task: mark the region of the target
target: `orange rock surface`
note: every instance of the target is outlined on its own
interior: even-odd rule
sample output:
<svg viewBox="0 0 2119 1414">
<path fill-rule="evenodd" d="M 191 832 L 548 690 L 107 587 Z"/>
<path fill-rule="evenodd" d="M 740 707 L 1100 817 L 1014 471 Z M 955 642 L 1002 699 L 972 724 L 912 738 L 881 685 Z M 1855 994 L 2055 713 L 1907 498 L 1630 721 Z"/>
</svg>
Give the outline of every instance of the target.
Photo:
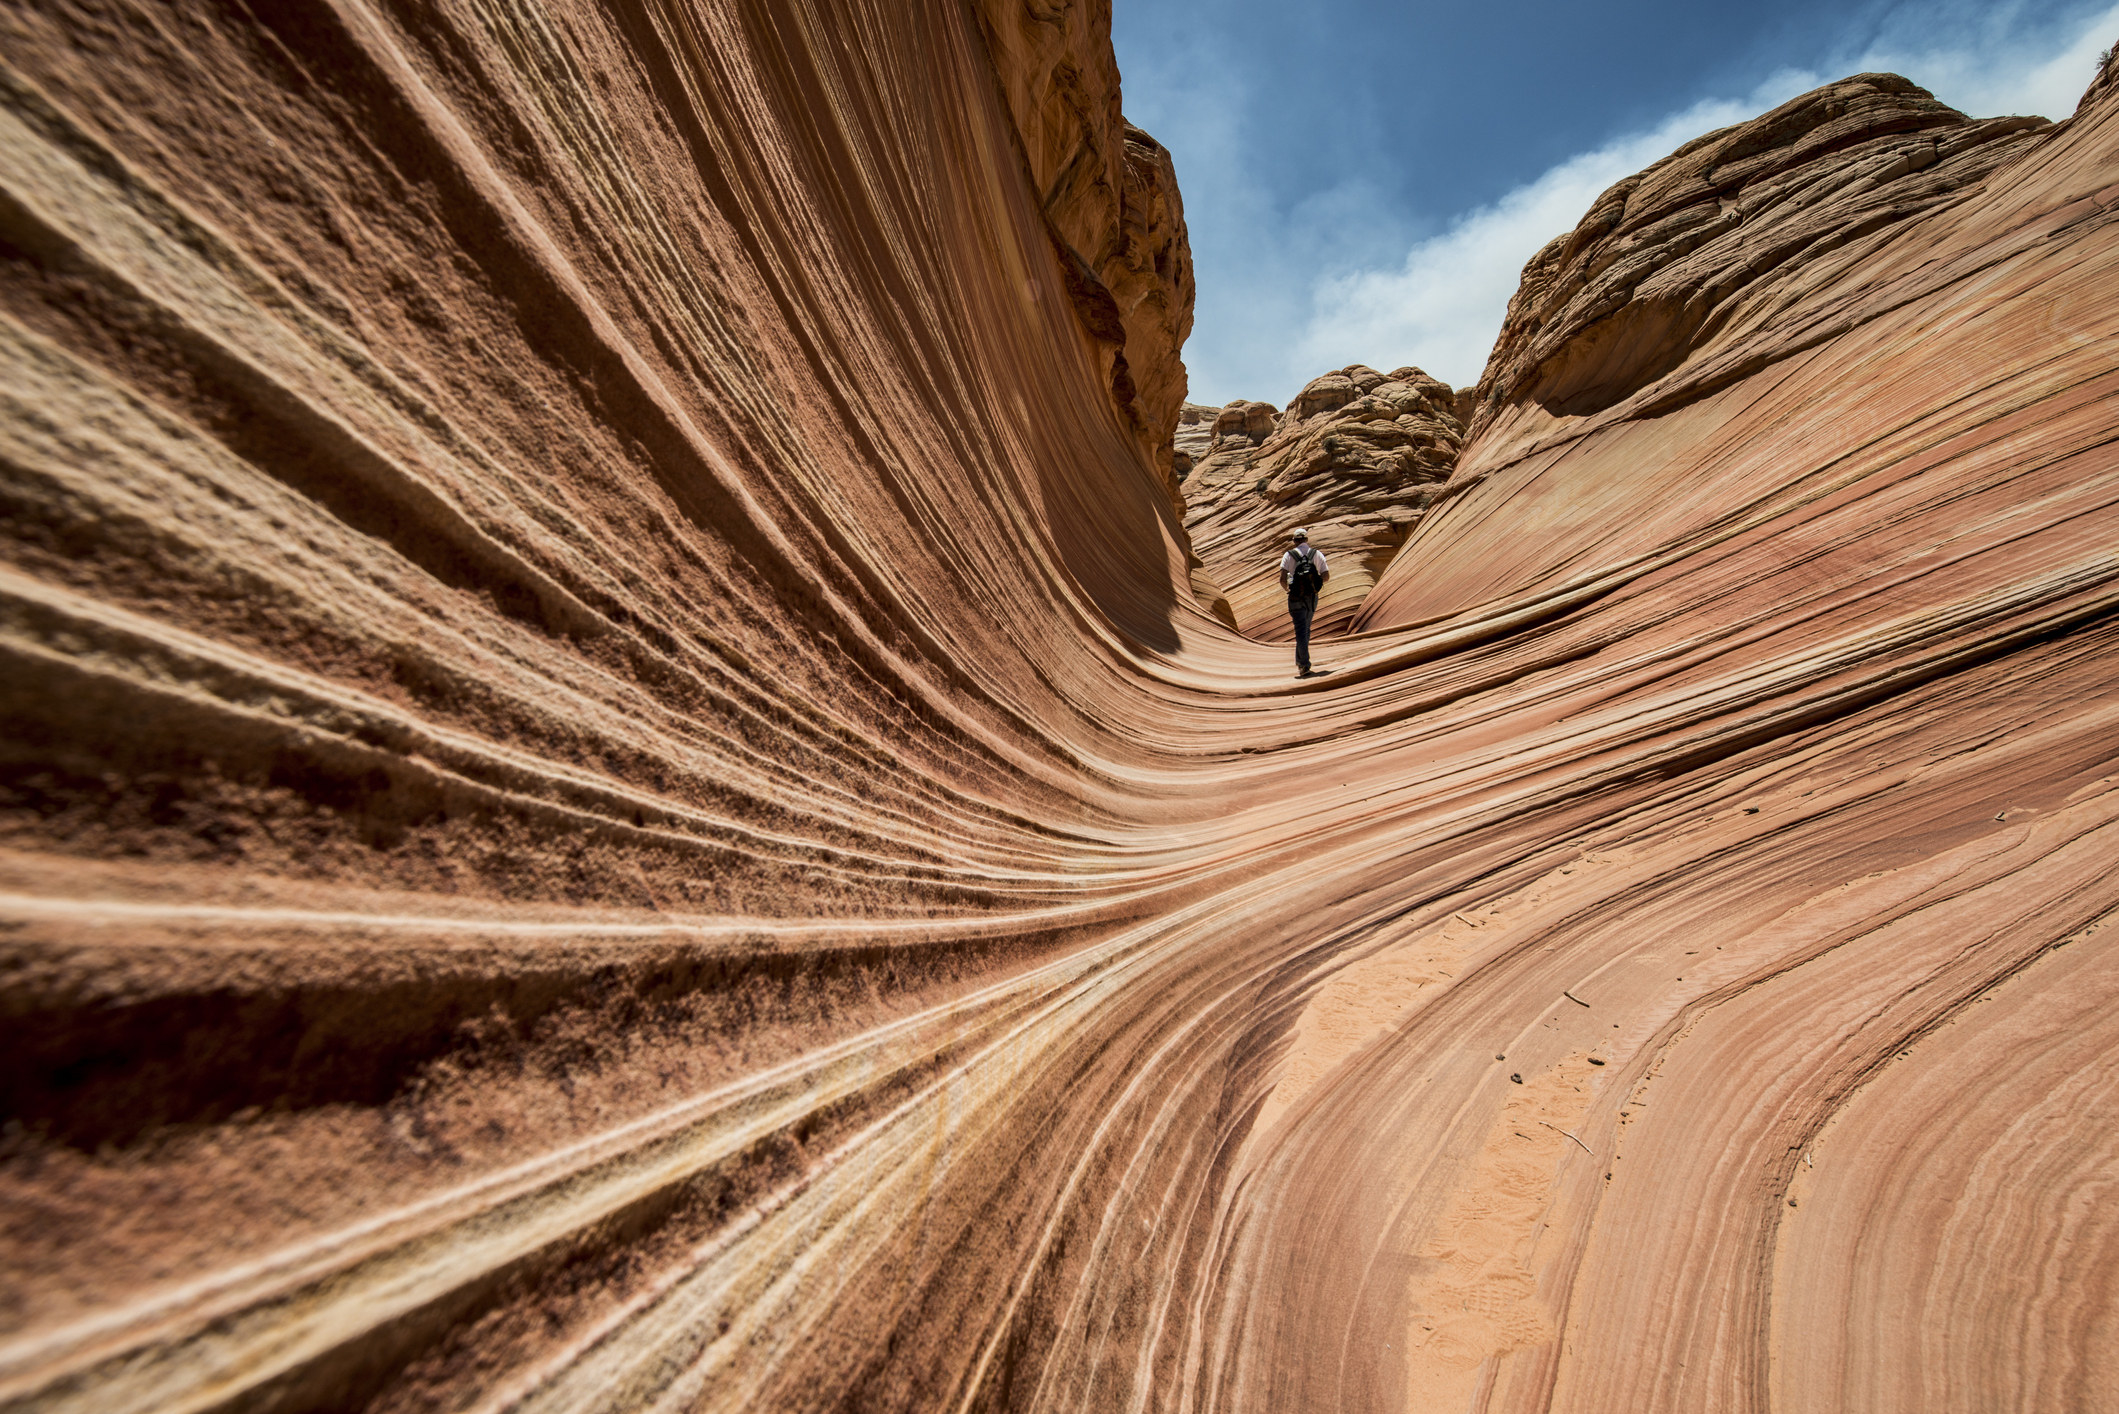
<svg viewBox="0 0 2119 1414">
<path fill-rule="evenodd" d="M 941 0 L 263 7 L 49 0 L 0 12 L 0 1086 L 0 1409 L 374 1409 L 1966 1410 L 2111 1407 L 2119 1096 L 2119 705 L 2119 82 L 2105 76 L 2066 123 L 1984 129 L 1872 76 L 1686 149 L 1532 265 L 1453 473 L 1312 681 L 1209 612 L 1170 487 L 1187 279 L 1170 168 L 1123 126 L 1100 6 Z"/>
</svg>

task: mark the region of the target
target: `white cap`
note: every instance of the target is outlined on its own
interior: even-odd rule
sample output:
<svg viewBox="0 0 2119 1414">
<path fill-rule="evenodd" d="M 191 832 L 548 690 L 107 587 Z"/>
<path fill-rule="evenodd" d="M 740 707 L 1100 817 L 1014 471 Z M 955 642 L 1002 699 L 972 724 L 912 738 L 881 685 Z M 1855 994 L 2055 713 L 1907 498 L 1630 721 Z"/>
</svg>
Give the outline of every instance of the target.
<svg viewBox="0 0 2119 1414">
<path fill-rule="evenodd" d="M 1308 533 L 1306 527 L 1297 527 L 1293 533 L 1293 538 L 1300 540 L 1308 538 Z"/>
</svg>

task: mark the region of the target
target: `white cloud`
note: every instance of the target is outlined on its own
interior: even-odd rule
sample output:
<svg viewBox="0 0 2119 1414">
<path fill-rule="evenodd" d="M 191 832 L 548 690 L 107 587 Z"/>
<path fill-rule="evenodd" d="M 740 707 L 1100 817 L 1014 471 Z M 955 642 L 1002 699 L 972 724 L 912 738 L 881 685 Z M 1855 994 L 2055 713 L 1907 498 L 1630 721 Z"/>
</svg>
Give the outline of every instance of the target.
<svg viewBox="0 0 2119 1414">
<path fill-rule="evenodd" d="M 1702 101 L 1643 132 L 1572 157 L 1491 204 L 1463 214 L 1440 233 L 1415 242 L 1397 262 L 1313 276 L 1306 319 L 1270 350 L 1278 366 L 1273 389 L 1250 394 L 1285 399 L 1310 376 L 1357 361 L 1384 369 L 1411 362 L 1455 386 L 1477 381 L 1525 262 L 1550 239 L 1574 227 L 1603 189 L 1709 130 L 1750 118 L 1826 80 L 1816 73 L 1783 70 L 1742 98 Z M 2090 78 L 2098 52 L 2119 35 L 2119 3 L 2036 49 L 2008 42 L 2007 23 L 2014 7 L 1943 5 L 1918 15 L 1921 44 L 1912 43 L 1913 24 L 1887 31 L 1832 73 L 1902 72 L 1975 117 L 2026 112 L 2065 118 Z"/>
<path fill-rule="evenodd" d="M 1130 59 L 1125 72 L 1127 116 L 1169 146 L 1175 156 L 1196 267 L 1209 275 L 1199 297 L 1197 336 L 1185 351 L 1195 397 L 1219 402 L 1277 387 L 1288 379 L 1285 357 L 1292 335 L 1310 316 L 1315 271 L 1387 260 L 1404 247 L 1407 213 L 1393 208 L 1375 188 L 1357 181 L 1336 183 L 1288 200 L 1284 175 L 1264 170 L 1257 164 L 1254 125 L 1271 101 L 1258 91 L 1260 77 L 1240 62 L 1223 35 L 1208 27 L 1168 34 Z"/>
<path fill-rule="evenodd" d="M 2016 38 L 2019 3 L 2000 5 L 1951 3 L 1912 22 L 1890 26 L 1860 57 L 1855 69 L 1904 73 L 1956 108 L 1978 117 L 2033 114 L 2060 120 L 2070 115 L 2093 74 L 2098 53 L 2119 38 L 2119 3 L 2084 19 L 2053 41 L 2034 47 Z"/>
</svg>

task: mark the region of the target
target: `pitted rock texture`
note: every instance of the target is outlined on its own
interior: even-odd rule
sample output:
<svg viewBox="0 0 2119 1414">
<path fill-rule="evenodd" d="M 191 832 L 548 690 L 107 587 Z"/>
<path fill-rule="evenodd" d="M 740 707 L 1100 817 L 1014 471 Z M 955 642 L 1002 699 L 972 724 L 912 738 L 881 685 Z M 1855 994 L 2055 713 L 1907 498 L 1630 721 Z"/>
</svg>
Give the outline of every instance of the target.
<svg viewBox="0 0 2119 1414">
<path fill-rule="evenodd" d="M 9 1410 L 1393 1410 L 1442 1406 L 1579 1411 L 2100 1409 L 2111 1402 L 2118 987 L 2119 103 L 2105 82 L 2082 109 L 1717 346 L 1595 417 L 1505 400 L 1370 598 L 1416 589 L 1426 606 L 1333 646 L 1318 680 L 1204 612 L 1156 454 L 1112 388 L 1114 339 L 1087 326 L 1074 224 L 1098 186 L 1047 171 L 1096 62 L 1101 16 L 1045 5 L 1018 31 L 950 0 L 278 7 L 50 0 L 0 17 L 0 1407 Z"/>
<path fill-rule="evenodd" d="M 1195 284 L 1181 198 L 1170 153 L 1142 130 L 1127 124 L 1124 137 L 1125 172 L 1120 238 L 1112 243 L 1099 268 L 1118 303 L 1126 336 L 1123 354 L 1133 390 L 1130 412 L 1142 427 L 1149 456 L 1169 481 L 1173 499 L 1178 499 L 1174 461 L 1174 427 L 1187 390 L 1186 372 L 1180 354 L 1192 328 Z"/>
<path fill-rule="evenodd" d="M 1417 368 L 1403 367 L 1386 374 L 1354 364 L 1311 380 L 1281 414 L 1266 402 L 1232 402 L 1213 417 L 1205 454 L 1197 458 L 1183 480 L 1186 529 L 1208 576 L 1226 592 L 1239 628 L 1266 641 L 1291 640 L 1293 632 L 1276 570 L 1295 526 L 1307 527 L 1313 544 L 1326 553 L 1332 572 L 1319 601 L 1312 631 L 1325 636 L 1346 628 L 1373 583 L 1454 469 L 1463 433 L 1456 393 Z"/>
</svg>

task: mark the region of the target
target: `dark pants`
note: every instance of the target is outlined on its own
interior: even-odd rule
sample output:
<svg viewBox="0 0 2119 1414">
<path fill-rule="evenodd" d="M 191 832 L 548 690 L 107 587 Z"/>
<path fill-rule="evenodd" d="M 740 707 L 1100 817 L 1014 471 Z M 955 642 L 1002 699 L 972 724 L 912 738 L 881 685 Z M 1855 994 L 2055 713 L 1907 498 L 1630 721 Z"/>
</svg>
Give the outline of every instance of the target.
<svg viewBox="0 0 2119 1414">
<path fill-rule="evenodd" d="M 1292 596 L 1288 597 L 1288 610 L 1296 631 L 1296 665 L 1299 673 L 1311 672 L 1309 646 L 1312 619 L 1318 603 L 1315 596 Z"/>
</svg>

